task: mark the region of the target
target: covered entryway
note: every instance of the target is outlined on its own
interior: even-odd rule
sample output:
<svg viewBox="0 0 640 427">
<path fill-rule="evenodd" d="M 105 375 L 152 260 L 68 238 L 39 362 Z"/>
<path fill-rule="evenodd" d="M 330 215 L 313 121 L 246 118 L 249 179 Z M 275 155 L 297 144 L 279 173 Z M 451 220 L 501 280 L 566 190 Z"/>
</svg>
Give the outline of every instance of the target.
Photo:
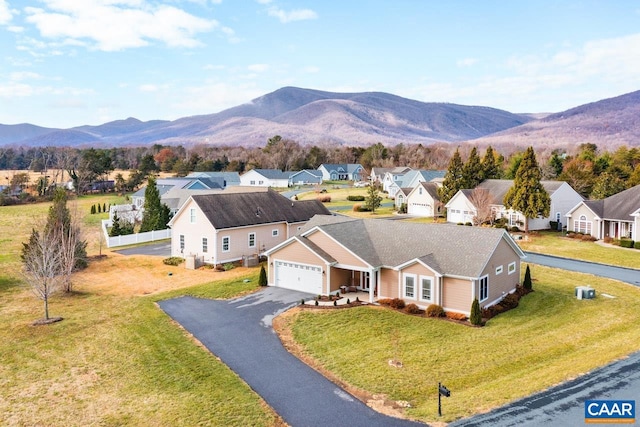
<svg viewBox="0 0 640 427">
<path fill-rule="evenodd" d="M 306 292 L 313 294 L 322 294 L 322 268 L 317 266 L 294 263 L 282 261 L 275 261 L 275 286 L 283 288 Z"/>
</svg>

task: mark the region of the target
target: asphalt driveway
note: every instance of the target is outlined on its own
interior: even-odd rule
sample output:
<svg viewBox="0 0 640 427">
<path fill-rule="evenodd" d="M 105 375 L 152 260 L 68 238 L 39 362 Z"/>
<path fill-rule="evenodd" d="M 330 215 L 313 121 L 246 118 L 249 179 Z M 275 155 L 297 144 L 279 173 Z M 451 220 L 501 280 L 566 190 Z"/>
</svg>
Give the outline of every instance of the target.
<svg viewBox="0 0 640 427">
<path fill-rule="evenodd" d="M 352 427 L 397 426 L 417 426 L 422 424 L 383 415 L 373 410 L 286 351 L 272 327 L 272 318 L 311 295 L 279 288 L 269 287 L 247 296 L 231 300 L 210 300 L 186 297 L 163 301 L 158 304 L 166 313 L 180 324 L 236 373 L 255 391 L 291 426 L 348 426 Z"/>
<path fill-rule="evenodd" d="M 136 246 L 124 249 L 116 250 L 114 252 L 125 255 L 146 255 L 167 257 L 171 257 L 171 244 L 170 240 L 163 240 L 163 241 L 141 245 Z"/>
</svg>

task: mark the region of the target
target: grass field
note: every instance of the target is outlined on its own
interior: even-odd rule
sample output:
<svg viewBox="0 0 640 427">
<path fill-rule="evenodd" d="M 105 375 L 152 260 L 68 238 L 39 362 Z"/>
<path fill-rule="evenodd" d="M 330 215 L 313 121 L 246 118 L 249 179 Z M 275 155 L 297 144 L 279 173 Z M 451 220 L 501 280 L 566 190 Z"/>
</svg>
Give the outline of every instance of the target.
<svg viewBox="0 0 640 427">
<path fill-rule="evenodd" d="M 367 188 L 358 188 L 354 187 L 340 188 L 334 188 L 322 187 L 327 189 L 327 193 L 320 194 L 313 191 L 298 194 L 298 200 L 310 200 L 327 195 L 331 196 L 331 202 L 323 203 L 329 209 L 352 216 L 362 218 L 391 216 L 393 213 L 393 206 L 386 206 L 378 208 L 375 213 L 367 212 L 353 212 L 353 206 L 356 204 L 364 204 L 363 201 L 356 202 L 347 200 L 347 197 L 351 195 L 359 195 L 367 197 Z M 383 198 L 382 203 L 387 204 L 392 203 L 393 199 Z M 384 193 L 379 193 L 384 197 Z"/>
<path fill-rule="evenodd" d="M 551 232 L 542 232 L 529 235 L 527 240 L 521 240 L 517 242 L 523 250 L 570 258 L 574 258 L 584 260 L 632 268 L 640 269 L 640 250 L 634 249 L 621 248 L 617 246 L 609 245 L 604 246 L 598 243 L 563 237 L 559 233 Z"/>
<path fill-rule="evenodd" d="M 188 271 L 182 267 L 168 267 L 158 257 L 126 257 L 104 250 L 108 257 L 91 263 L 89 268 L 73 277 L 76 292 L 68 296 L 55 296 L 50 303 L 51 315 L 64 317 L 64 321 L 47 326 L 33 327 L 31 323 L 42 316 L 42 303 L 21 285 L 19 253 L 22 242 L 28 239 L 32 222 L 45 215 L 49 205 L 0 207 L 0 254 L 0 395 L 0 419 L 3 425 L 102 425 L 106 426 L 125 425 L 279 425 L 280 421 L 259 397 L 231 371 L 172 322 L 154 303 L 160 299 L 187 294 L 210 298 L 226 298 L 256 290 L 258 269 L 236 269 L 222 273 L 206 270 Z M 89 197 L 78 200 L 78 211 L 86 215 L 94 202 L 109 202 L 109 197 Z M 87 236 L 96 233 L 94 217 L 83 216 Z M 89 254 L 97 254 L 97 245 L 89 241 Z"/>
<path fill-rule="evenodd" d="M 450 322 L 411 316 L 386 309 L 363 307 L 347 310 L 313 312 L 303 311 L 296 314 L 291 324 L 294 339 L 303 346 L 305 353 L 346 383 L 374 394 L 382 394 L 394 401 L 408 401 L 412 406 L 405 411 L 408 417 L 427 422 L 451 421 L 493 408 L 582 374 L 640 349 L 640 329 L 636 327 L 640 319 L 640 289 L 614 281 L 598 279 L 597 290 L 616 296 L 612 299 L 600 296 L 594 300 L 576 300 L 573 287 L 585 283 L 585 276 L 533 265 L 534 292 L 524 298 L 518 308 L 494 318 L 484 328 L 474 328 Z M 452 392 L 452 397 L 444 401 L 445 409 L 442 419 L 437 416 L 437 382 L 443 382 Z M 391 367 L 389 359 L 399 359 L 403 364 L 402 368 Z"/>
</svg>

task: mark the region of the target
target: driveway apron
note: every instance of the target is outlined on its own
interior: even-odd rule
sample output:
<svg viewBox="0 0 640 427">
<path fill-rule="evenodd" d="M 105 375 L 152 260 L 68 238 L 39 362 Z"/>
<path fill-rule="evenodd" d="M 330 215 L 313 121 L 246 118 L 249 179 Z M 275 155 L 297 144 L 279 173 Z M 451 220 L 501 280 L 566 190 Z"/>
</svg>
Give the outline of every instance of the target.
<svg viewBox="0 0 640 427">
<path fill-rule="evenodd" d="M 286 351 L 272 327 L 272 318 L 311 295 L 279 288 L 269 287 L 247 296 L 231 300 L 212 300 L 184 297 L 159 302 L 160 307 L 172 318 L 180 324 L 236 373 L 255 391 L 291 426 L 348 426 L 352 427 L 395 426 L 418 426 L 423 424 L 391 417 L 376 412 Z"/>
</svg>

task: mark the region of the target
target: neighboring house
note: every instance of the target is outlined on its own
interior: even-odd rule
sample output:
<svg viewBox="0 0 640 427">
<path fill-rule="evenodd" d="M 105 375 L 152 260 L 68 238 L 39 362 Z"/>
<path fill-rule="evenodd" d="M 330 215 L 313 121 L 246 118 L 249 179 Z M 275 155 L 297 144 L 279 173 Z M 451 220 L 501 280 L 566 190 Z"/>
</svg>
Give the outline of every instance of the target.
<svg viewBox="0 0 640 427">
<path fill-rule="evenodd" d="M 240 176 L 238 172 L 226 172 L 206 171 L 204 172 L 193 172 L 189 174 L 186 178 L 193 178 L 208 179 L 212 181 L 217 183 L 223 189 L 228 187 L 237 186 L 241 185 Z"/>
<path fill-rule="evenodd" d="M 378 219 L 370 220 L 325 217 L 312 219 L 299 234 L 290 238 L 267 252 L 269 269 L 268 285 L 303 291 L 314 295 L 335 293 L 342 286 L 355 286 L 360 290 L 369 292 L 369 301 L 373 302 L 377 298 L 399 298 L 424 308 L 432 304 L 439 304 L 446 310 L 468 315 L 474 298 L 478 298 L 481 306 L 486 307 L 497 303 L 508 293 L 513 292 L 520 280 L 520 262 L 524 254 L 504 229 L 473 227 L 462 227 L 445 224 L 422 224 Z"/>
<path fill-rule="evenodd" d="M 389 187 L 396 182 L 402 180 L 402 176 L 413 169 L 406 167 L 396 167 L 387 171 L 384 175 L 381 182 L 382 184 L 382 188 L 384 192 L 389 192 Z"/>
<path fill-rule="evenodd" d="M 316 200 L 302 201 L 292 201 L 271 189 L 265 189 L 260 191 L 222 193 L 203 195 L 192 195 L 171 220 L 168 225 L 172 228 L 171 255 L 181 257 L 194 256 L 201 262 L 209 264 L 220 264 L 240 260 L 244 257 L 257 255 L 281 243 L 299 231 L 313 215 L 331 215 L 321 202 Z"/>
<path fill-rule="evenodd" d="M 300 171 L 290 172 L 289 183 L 290 186 L 299 185 L 308 185 L 321 184 L 323 180 L 323 176 L 321 171 L 317 170 L 309 170 L 305 169 Z"/>
<path fill-rule="evenodd" d="M 407 214 L 416 216 L 429 217 L 442 216 L 444 210 L 444 206 L 440 201 L 438 194 L 438 185 L 433 182 L 420 182 L 415 188 L 411 189 L 406 198 L 407 210 Z M 399 193 L 397 197 L 400 197 Z"/>
<path fill-rule="evenodd" d="M 364 168 L 359 164 L 321 164 L 317 169 L 322 172 L 323 179 L 324 181 L 331 180 L 344 180 L 361 181 L 365 175 Z"/>
<path fill-rule="evenodd" d="M 395 209 L 399 211 L 401 209 L 402 205 L 407 203 L 407 198 L 410 193 L 413 189 L 411 188 L 400 188 L 398 192 L 396 194 L 394 201 L 394 205 Z"/>
<path fill-rule="evenodd" d="M 164 194 L 175 188 L 176 189 L 199 190 L 222 190 L 224 187 L 217 182 L 204 178 L 191 177 L 193 178 L 182 177 L 184 178 L 160 178 L 156 180 L 156 187 L 162 200 Z M 136 206 L 139 209 L 144 207 L 146 186 L 137 191 L 131 196 L 132 204 Z"/>
<path fill-rule="evenodd" d="M 420 182 L 429 182 L 436 179 L 443 178 L 446 172 L 447 171 L 427 170 L 411 170 L 403 174 L 395 176 L 393 181 L 388 186 L 387 190 L 389 198 L 395 198 L 398 191 L 402 188 L 416 188 Z"/>
<path fill-rule="evenodd" d="M 278 169 L 253 169 L 246 172 L 240 176 L 240 181 L 242 186 L 263 187 L 272 187 L 285 188 L 289 186 L 289 182 L 290 172 L 284 172 Z"/>
<path fill-rule="evenodd" d="M 598 239 L 609 237 L 618 239 L 624 237 L 636 241 L 640 240 L 640 198 L 640 185 L 639 185 L 601 200 L 586 200 L 581 202 L 566 214 L 568 221 L 568 230 L 591 235 Z"/>
<path fill-rule="evenodd" d="M 390 171 L 394 169 L 394 168 L 372 167 L 371 172 L 369 176 L 369 181 L 373 183 L 377 182 L 381 184 L 382 184 L 385 174 Z"/>
<path fill-rule="evenodd" d="M 567 221 L 563 219 L 570 210 L 583 200 L 582 196 L 578 193 L 567 183 L 563 181 L 540 181 L 549 195 L 551 200 L 549 217 L 529 219 L 528 224 L 529 230 L 536 230 L 549 229 L 551 221 L 557 221 L 564 227 Z M 505 218 L 508 225 L 522 227 L 526 218 L 520 212 L 505 208 L 503 201 L 504 197 L 513 184 L 513 180 L 496 180 L 492 179 L 483 181 L 478 187 L 487 191 L 491 199 L 490 206 L 494 214 L 494 219 Z M 464 189 L 457 192 L 445 206 L 447 210 L 447 222 L 456 223 L 463 223 L 472 222 L 477 210 L 471 200 L 473 189 Z"/>
</svg>

